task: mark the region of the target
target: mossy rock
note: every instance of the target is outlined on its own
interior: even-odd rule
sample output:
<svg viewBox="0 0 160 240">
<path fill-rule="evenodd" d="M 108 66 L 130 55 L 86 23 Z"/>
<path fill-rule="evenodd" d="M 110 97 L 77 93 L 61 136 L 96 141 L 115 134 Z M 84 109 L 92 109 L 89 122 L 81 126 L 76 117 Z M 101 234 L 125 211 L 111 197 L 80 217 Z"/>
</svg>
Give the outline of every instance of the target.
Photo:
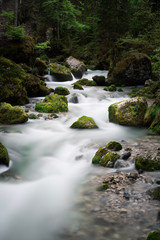
<svg viewBox="0 0 160 240">
<path fill-rule="evenodd" d="M 160 231 L 153 231 L 155 232 L 150 232 L 148 235 L 146 240 L 160 240 Z"/>
<path fill-rule="evenodd" d="M 132 98 L 128 100 L 123 101 L 110 105 L 108 111 L 109 109 L 109 121 L 123 125 L 130 126 L 143 126 L 144 124 L 144 118 L 147 108 L 147 104 L 146 99 L 139 97 L 135 98 Z"/>
<path fill-rule="evenodd" d="M 106 86 L 105 77 L 103 76 L 96 76 L 98 75 L 95 76 L 91 78 L 96 82 L 97 86 Z"/>
<path fill-rule="evenodd" d="M 52 95 L 46 96 L 44 100 L 42 101 L 44 102 L 38 103 L 37 102 L 36 107 L 35 109 L 39 112 L 50 113 L 67 112 L 68 110 L 68 105 L 67 98 L 65 96 L 54 94 L 56 95 Z"/>
<path fill-rule="evenodd" d="M 32 113 L 31 114 L 30 113 L 28 117 L 30 118 L 28 119 L 38 119 L 37 115 L 33 113 Z"/>
<path fill-rule="evenodd" d="M 45 61 L 41 60 L 40 58 L 36 58 L 34 65 L 35 69 L 36 68 L 39 75 L 44 75 L 46 68 L 47 70 L 47 65 Z"/>
<path fill-rule="evenodd" d="M 138 156 L 135 159 L 135 167 L 137 170 L 150 171 L 160 170 L 160 161 L 158 160 L 152 160 L 151 156 L 140 156 L 142 155 Z"/>
<path fill-rule="evenodd" d="M 72 124 L 70 128 L 85 129 L 91 129 L 98 128 L 98 127 L 94 121 L 91 117 L 83 116 L 81 117 L 77 120 L 77 121 Z"/>
<path fill-rule="evenodd" d="M 84 78 L 82 79 L 81 79 L 75 82 L 75 84 L 78 84 L 84 86 L 96 86 L 97 85 L 95 81 L 92 81 L 85 78 Z"/>
<path fill-rule="evenodd" d="M 108 149 L 107 146 L 103 146 L 99 148 L 92 160 L 92 163 L 95 164 L 99 164 L 100 161 L 103 156 L 108 153 Z"/>
<path fill-rule="evenodd" d="M 117 91 L 119 92 L 123 92 L 123 89 L 122 88 L 118 88 Z"/>
<path fill-rule="evenodd" d="M 46 87 L 46 83 L 39 78 L 39 77 L 32 74 L 27 74 L 24 83 L 27 93 L 28 96 L 31 97 L 36 97 L 45 96 L 51 93 L 52 91 L 52 89 L 48 89 L 50 88 Z"/>
<path fill-rule="evenodd" d="M 56 87 L 54 93 L 60 95 L 69 95 L 70 94 L 69 90 L 65 87 L 58 86 L 60 87 Z"/>
<path fill-rule="evenodd" d="M 0 44 L 0 49 L 1 55 L 14 61 L 17 63 L 25 63 L 28 65 L 32 64 L 34 61 L 34 48 L 35 44 L 34 40 L 32 36 L 25 36 L 25 39 L 21 41 L 17 41 L 9 40 L 1 41 Z"/>
<path fill-rule="evenodd" d="M 29 102 L 29 100 L 27 96 L 27 93 L 25 88 L 24 83 L 25 80 L 27 75 L 23 68 L 19 65 L 8 59 L 3 57 L 0 57 L 0 89 L 1 87 L 0 96 L 0 101 L 2 102 L 6 102 L 10 103 L 14 105 L 23 105 Z"/>
<path fill-rule="evenodd" d="M 74 83 L 73 86 L 74 89 L 84 90 L 82 86 L 80 84 L 76 83 Z"/>
<path fill-rule="evenodd" d="M 154 189 L 149 190 L 149 192 L 148 193 L 152 196 L 153 200 L 157 200 L 160 201 L 160 186 L 157 186 L 159 187 L 155 187 Z"/>
<path fill-rule="evenodd" d="M 159 105 L 154 103 L 154 104 L 151 105 L 147 110 L 144 118 L 144 122 L 146 126 L 148 126 L 150 131 L 156 133 L 156 134 L 160 134 L 160 107 Z"/>
<path fill-rule="evenodd" d="M 100 191 L 104 191 L 108 189 L 109 188 L 109 184 L 107 183 L 105 184 L 104 184 L 98 187 L 97 190 Z"/>
<path fill-rule="evenodd" d="M 66 67 L 57 63 L 52 63 L 48 66 L 50 69 L 50 74 L 55 76 L 56 77 L 58 81 L 68 81 L 72 80 L 72 77 L 70 69 L 69 69 Z"/>
<path fill-rule="evenodd" d="M 108 87 L 108 91 L 112 91 L 112 92 L 117 90 L 116 86 L 113 84 L 109 86 Z"/>
<path fill-rule="evenodd" d="M 118 154 L 108 150 L 108 152 L 103 156 L 99 162 L 100 165 L 104 167 L 108 167 L 113 168 L 116 161 L 120 156 Z"/>
<path fill-rule="evenodd" d="M 21 108 L 16 106 L 14 107 L 13 108 L 10 104 L 6 103 L 0 103 L 0 123 L 3 124 L 13 124 L 24 123 L 28 120 L 28 116 L 26 112 Z"/>
<path fill-rule="evenodd" d="M 144 54 L 140 53 L 136 52 L 138 53 L 134 53 L 127 57 L 122 58 L 115 66 L 112 71 L 113 72 L 109 72 L 108 77 L 112 83 L 116 84 L 118 86 L 122 86 L 120 85 L 125 84 L 127 86 L 141 85 L 145 83 L 145 81 L 152 78 L 152 71 L 151 62 L 148 56 Z"/>
<path fill-rule="evenodd" d="M 118 142 L 115 141 L 111 141 L 106 145 L 108 149 L 115 151 L 120 151 L 122 149 L 122 145 Z"/>
<path fill-rule="evenodd" d="M 9 166 L 9 159 L 8 152 L 5 146 L 0 142 L 0 165 L 4 165 Z"/>
</svg>

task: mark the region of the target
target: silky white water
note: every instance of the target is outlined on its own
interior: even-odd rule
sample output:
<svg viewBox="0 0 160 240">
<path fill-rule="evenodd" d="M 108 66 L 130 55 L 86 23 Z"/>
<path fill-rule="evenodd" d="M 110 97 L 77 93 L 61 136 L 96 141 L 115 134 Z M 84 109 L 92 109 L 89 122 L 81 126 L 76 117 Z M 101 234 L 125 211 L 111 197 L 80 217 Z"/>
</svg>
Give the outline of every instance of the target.
<svg viewBox="0 0 160 240">
<path fill-rule="evenodd" d="M 108 122 L 108 105 L 128 98 L 127 91 L 123 92 L 105 92 L 102 87 L 84 87 L 84 91 L 73 89 L 71 84 L 77 80 L 73 79 L 73 81 L 63 82 L 48 82 L 47 86 L 54 88 L 57 86 L 66 86 L 70 90 L 71 94 L 67 96 L 69 103 L 69 112 L 59 114 L 59 118 L 51 120 L 44 120 L 44 118 L 34 120 L 30 120 L 25 124 L 10 126 L 0 126 L 0 140 L 8 149 L 11 161 L 10 168 L 11 175 L 18 176 L 18 180 L 14 180 L 12 177 L 7 181 L 0 181 L 0 240 L 47 240 L 54 239 L 54 237 L 62 228 L 73 224 L 72 219 L 74 201 L 77 189 L 90 172 L 100 170 L 90 164 L 97 148 L 111 140 L 118 140 L 118 141 L 137 138 L 146 134 L 146 130 L 138 128 L 126 127 L 114 124 Z M 100 128 L 93 130 L 80 130 L 70 129 L 71 124 L 83 115 L 92 117 Z M 83 76 L 91 80 L 93 75 L 107 75 L 106 71 L 87 71 Z M 33 108 L 33 103 L 44 98 L 33 98 L 30 103 Z M 6 168 L 0 168 L 1 172 L 6 170 Z M 73 103 L 75 99 L 79 103 Z"/>
</svg>

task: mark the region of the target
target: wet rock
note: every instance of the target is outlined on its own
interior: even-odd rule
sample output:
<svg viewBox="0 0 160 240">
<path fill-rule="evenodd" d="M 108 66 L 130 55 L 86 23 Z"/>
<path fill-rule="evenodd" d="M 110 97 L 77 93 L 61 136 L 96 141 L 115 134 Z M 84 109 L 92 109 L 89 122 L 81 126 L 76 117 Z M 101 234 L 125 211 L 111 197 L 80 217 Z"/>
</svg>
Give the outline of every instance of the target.
<svg viewBox="0 0 160 240">
<path fill-rule="evenodd" d="M 96 82 L 94 81 L 89 80 L 85 78 L 84 78 L 82 79 L 81 79 L 75 82 L 74 85 L 77 84 L 84 86 L 96 86 Z"/>
<path fill-rule="evenodd" d="M 79 101 L 78 102 L 78 98 L 77 94 L 74 93 L 74 95 L 73 93 L 69 99 L 69 102 L 77 104 Z"/>
<path fill-rule="evenodd" d="M 70 126 L 70 128 L 85 129 L 91 129 L 98 128 L 98 127 L 94 121 L 91 117 L 83 116 L 81 117 L 75 122 Z"/>
<path fill-rule="evenodd" d="M 69 90 L 65 87 L 64 87 L 58 86 L 60 87 L 56 87 L 54 93 L 60 95 L 64 95 L 65 96 L 70 94 Z"/>
<path fill-rule="evenodd" d="M 8 151 L 4 145 L 0 142 L 0 165 L 4 165 L 9 166 L 9 160 Z"/>
<path fill-rule="evenodd" d="M 149 195 L 151 195 L 154 200 L 159 200 L 160 202 L 160 187 L 159 186 L 155 188 L 148 191 Z"/>
<path fill-rule="evenodd" d="M 130 195 L 128 192 L 124 192 L 123 197 L 128 200 L 129 200 L 131 196 Z"/>
<path fill-rule="evenodd" d="M 155 156 L 155 158 L 151 158 L 153 157 L 149 154 L 147 154 L 143 156 L 141 155 L 137 155 L 135 159 L 135 166 L 137 170 L 147 171 L 151 171 L 160 170 L 160 161 L 159 157 L 158 160 Z"/>
<path fill-rule="evenodd" d="M 123 153 L 121 157 L 122 159 L 126 160 L 131 156 L 131 152 L 125 152 L 127 153 Z"/>
<path fill-rule="evenodd" d="M 97 86 L 105 86 L 106 85 L 105 78 L 104 76 L 94 76 L 92 79 L 96 82 Z"/>
<path fill-rule="evenodd" d="M 47 70 L 47 66 L 46 62 L 39 58 L 36 58 L 34 66 L 34 68 L 36 68 L 39 75 L 44 75 L 46 68 Z"/>
<path fill-rule="evenodd" d="M 118 159 L 115 163 L 114 168 L 121 168 L 128 167 L 131 165 L 129 163 L 123 160 Z"/>
<path fill-rule="evenodd" d="M 32 113 L 31 114 L 30 113 L 28 117 L 30 118 L 28 119 L 37 119 L 38 118 L 36 114 Z"/>
<path fill-rule="evenodd" d="M 155 231 L 150 233 L 149 233 L 146 240 L 160 240 L 160 231 Z"/>
<path fill-rule="evenodd" d="M 156 184 L 160 185 L 160 179 L 157 179 L 156 182 Z"/>
<path fill-rule="evenodd" d="M 80 84 L 76 83 L 74 83 L 73 86 L 74 89 L 84 90 L 82 86 Z"/>
<path fill-rule="evenodd" d="M 67 112 L 68 110 L 68 105 L 67 98 L 65 96 L 54 94 L 55 95 L 50 95 L 46 97 L 45 98 L 42 103 L 37 103 L 35 109 L 39 112 L 50 113 Z"/>
<path fill-rule="evenodd" d="M 28 116 L 26 112 L 21 108 L 16 106 L 17 107 L 12 107 L 10 104 L 6 103 L 0 103 L 0 123 L 3 124 L 15 124 L 24 123 L 28 121 Z"/>
<path fill-rule="evenodd" d="M 147 109 L 147 104 L 146 99 L 139 97 L 135 98 L 134 98 L 127 100 L 121 102 L 115 103 L 109 106 L 109 121 L 123 125 L 132 126 L 143 126 L 144 124 L 144 119 L 145 113 Z"/>
<path fill-rule="evenodd" d="M 109 150 L 118 151 L 122 149 L 122 145 L 118 142 L 114 141 L 110 141 L 106 146 Z"/>
<path fill-rule="evenodd" d="M 77 78 L 81 78 L 83 74 L 86 70 L 86 68 L 85 64 L 81 61 L 80 61 L 77 59 L 71 56 L 66 59 L 66 63 L 68 64 L 71 69 L 72 72 L 76 79 Z"/>
<path fill-rule="evenodd" d="M 58 81 L 68 81 L 72 80 L 72 76 L 70 71 L 71 70 L 66 67 L 57 63 L 50 63 L 49 66 L 50 70 L 50 74 L 54 76 L 55 76 Z"/>
</svg>

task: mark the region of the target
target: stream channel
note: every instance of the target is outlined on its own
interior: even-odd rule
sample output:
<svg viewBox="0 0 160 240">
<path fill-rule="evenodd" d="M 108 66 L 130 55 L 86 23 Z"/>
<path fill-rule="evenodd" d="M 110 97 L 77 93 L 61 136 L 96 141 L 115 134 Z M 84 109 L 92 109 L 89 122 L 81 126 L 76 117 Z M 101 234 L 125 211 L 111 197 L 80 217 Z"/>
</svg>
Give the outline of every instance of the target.
<svg viewBox="0 0 160 240">
<path fill-rule="evenodd" d="M 92 180 L 96 176 L 110 173 L 116 171 L 115 169 L 106 169 L 102 167 L 96 167 L 92 165 L 92 158 L 99 147 L 111 140 L 123 141 L 127 141 L 145 137 L 147 133 L 146 129 L 142 128 L 127 127 L 109 123 L 108 116 L 108 108 L 110 104 L 130 98 L 127 94 L 131 88 L 125 88 L 123 92 L 108 92 L 103 90 L 103 87 L 84 87 L 84 91 L 73 89 L 72 85 L 77 79 L 66 82 L 60 82 L 52 81 L 51 76 L 47 76 L 48 78 L 47 86 L 53 88 L 57 86 L 64 86 L 68 88 L 71 94 L 67 96 L 68 100 L 69 112 L 58 114 L 59 118 L 47 119 L 43 116 L 38 119 L 32 120 L 30 119 L 27 123 L 19 125 L 0 125 L 0 140 L 8 149 L 11 161 L 9 169 L 0 167 L 1 173 L 6 173 L 6 178 L 1 178 L 0 187 L 0 240 L 60 240 L 64 239 L 71 240 L 93 240 L 140 239 L 136 234 L 136 226 L 130 222 L 130 229 L 126 226 L 122 227 L 119 222 L 113 224 L 105 222 L 97 223 L 93 220 L 93 216 L 86 211 L 83 196 L 88 198 L 88 201 L 92 202 L 92 198 L 89 193 L 92 187 L 96 193 Z M 92 117 L 100 128 L 93 130 L 78 130 L 70 128 L 71 124 L 83 115 Z M 93 71 L 89 70 L 82 76 L 91 80 L 94 75 L 102 75 L 107 76 L 107 71 Z M 42 100 L 43 98 L 30 98 L 30 103 L 24 107 L 34 112 L 35 103 Z M 132 163 L 128 169 L 135 168 Z M 102 234 L 103 229 L 105 229 L 104 233 Z"/>
</svg>

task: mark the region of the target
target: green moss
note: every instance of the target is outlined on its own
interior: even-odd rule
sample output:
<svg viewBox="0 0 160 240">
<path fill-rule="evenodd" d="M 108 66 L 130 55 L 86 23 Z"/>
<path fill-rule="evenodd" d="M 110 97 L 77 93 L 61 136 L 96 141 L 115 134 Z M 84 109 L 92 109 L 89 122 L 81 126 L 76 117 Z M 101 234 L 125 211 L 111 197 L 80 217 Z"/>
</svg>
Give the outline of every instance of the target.
<svg viewBox="0 0 160 240">
<path fill-rule="evenodd" d="M 67 98 L 63 96 L 55 94 L 56 95 L 52 95 L 46 96 L 46 97 L 43 101 L 42 103 L 38 103 L 37 102 L 36 107 L 35 109 L 39 112 L 50 113 L 67 112 L 68 110 L 68 105 Z"/>
<path fill-rule="evenodd" d="M 109 184 L 105 183 L 107 184 L 104 184 L 97 188 L 98 191 L 103 191 L 108 189 L 109 188 Z"/>
<path fill-rule="evenodd" d="M 147 103 L 145 99 L 140 97 L 138 98 L 134 98 L 116 103 L 113 104 L 109 106 L 109 119 L 111 122 L 118 123 L 122 125 L 133 126 L 143 126 L 144 124 L 144 117 L 147 107 Z"/>
<path fill-rule="evenodd" d="M 114 151 L 118 151 L 122 149 L 122 145 L 118 142 L 114 141 L 110 141 L 107 145 L 107 148 Z"/>
<path fill-rule="evenodd" d="M 26 90 L 24 86 L 24 82 L 26 78 L 26 73 L 21 66 L 15 63 L 10 60 L 3 57 L 0 57 L 0 85 L 1 89 L 0 94 L 0 101 L 3 102 L 8 102 L 14 105 L 23 105 L 29 102 L 29 99 L 28 99 Z"/>
<path fill-rule="evenodd" d="M 154 200 L 159 200 L 160 202 L 160 187 L 157 187 L 151 190 L 149 190 L 149 194 L 153 197 Z"/>
<path fill-rule="evenodd" d="M 137 170 L 141 170 L 140 169 L 144 171 L 149 171 L 160 170 L 160 162 L 159 160 L 155 161 L 157 160 L 152 160 L 152 159 L 150 155 L 148 156 L 144 156 L 146 157 L 141 156 L 137 156 L 135 159 L 135 166 Z"/>
<path fill-rule="evenodd" d="M 112 85 L 108 86 L 108 91 L 116 91 L 116 87 L 113 83 Z"/>
<path fill-rule="evenodd" d="M 28 116 L 24 111 L 24 110 L 19 107 L 12 107 L 10 104 L 6 103 L 0 103 L 0 123 L 3 124 L 13 124 L 24 123 L 28 120 Z"/>
<path fill-rule="evenodd" d="M 0 165 L 4 165 L 9 166 L 9 159 L 8 152 L 5 146 L 0 142 Z"/>
<path fill-rule="evenodd" d="M 28 118 L 29 116 L 29 119 L 37 119 L 38 118 L 37 115 L 33 114 L 35 113 L 30 113 L 32 114 L 29 114 Z"/>
<path fill-rule="evenodd" d="M 99 148 L 92 160 L 92 163 L 95 164 L 99 164 L 100 161 L 103 156 L 108 153 L 108 149 L 107 146 L 103 146 Z"/>
<path fill-rule="evenodd" d="M 35 62 L 34 67 L 37 68 L 37 71 L 39 75 L 44 75 L 46 68 L 47 70 L 47 65 L 45 61 L 41 60 L 40 58 L 36 58 Z"/>
<path fill-rule="evenodd" d="M 60 87 L 56 87 L 54 93 L 60 95 L 69 95 L 70 93 L 68 89 L 64 87 L 58 86 Z"/>
<path fill-rule="evenodd" d="M 123 89 L 122 88 L 118 88 L 117 91 L 119 92 L 123 92 Z"/>
<path fill-rule="evenodd" d="M 160 231 L 153 231 L 155 232 L 150 232 L 148 235 L 146 240 L 160 240 Z"/>
<path fill-rule="evenodd" d="M 152 104 L 147 110 L 145 115 L 144 120 L 146 126 L 149 126 L 149 130 L 152 132 L 160 134 L 160 106 L 155 104 Z"/>
<path fill-rule="evenodd" d="M 87 79 L 83 78 L 84 79 L 81 79 L 75 82 L 75 84 L 78 84 L 84 86 L 96 86 L 97 85 L 95 81 L 91 81 Z"/>
<path fill-rule="evenodd" d="M 66 67 L 57 63 L 51 63 L 49 66 L 51 75 L 53 75 L 60 81 L 67 81 L 72 80 L 72 77 L 70 69 L 69 69 Z"/>
<path fill-rule="evenodd" d="M 92 118 L 85 116 L 83 116 L 81 117 L 69 127 L 71 128 L 86 129 L 91 129 L 98 128 L 98 127 Z"/>
<path fill-rule="evenodd" d="M 108 150 L 107 154 L 105 154 L 104 158 L 103 156 L 99 163 L 101 166 L 106 167 L 112 167 L 110 168 L 114 167 L 114 165 L 116 161 L 120 156 L 116 153 L 109 151 Z"/>
<path fill-rule="evenodd" d="M 73 86 L 74 89 L 84 90 L 82 86 L 80 84 L 76 83 L 74 83 Z"/>
</svg>

